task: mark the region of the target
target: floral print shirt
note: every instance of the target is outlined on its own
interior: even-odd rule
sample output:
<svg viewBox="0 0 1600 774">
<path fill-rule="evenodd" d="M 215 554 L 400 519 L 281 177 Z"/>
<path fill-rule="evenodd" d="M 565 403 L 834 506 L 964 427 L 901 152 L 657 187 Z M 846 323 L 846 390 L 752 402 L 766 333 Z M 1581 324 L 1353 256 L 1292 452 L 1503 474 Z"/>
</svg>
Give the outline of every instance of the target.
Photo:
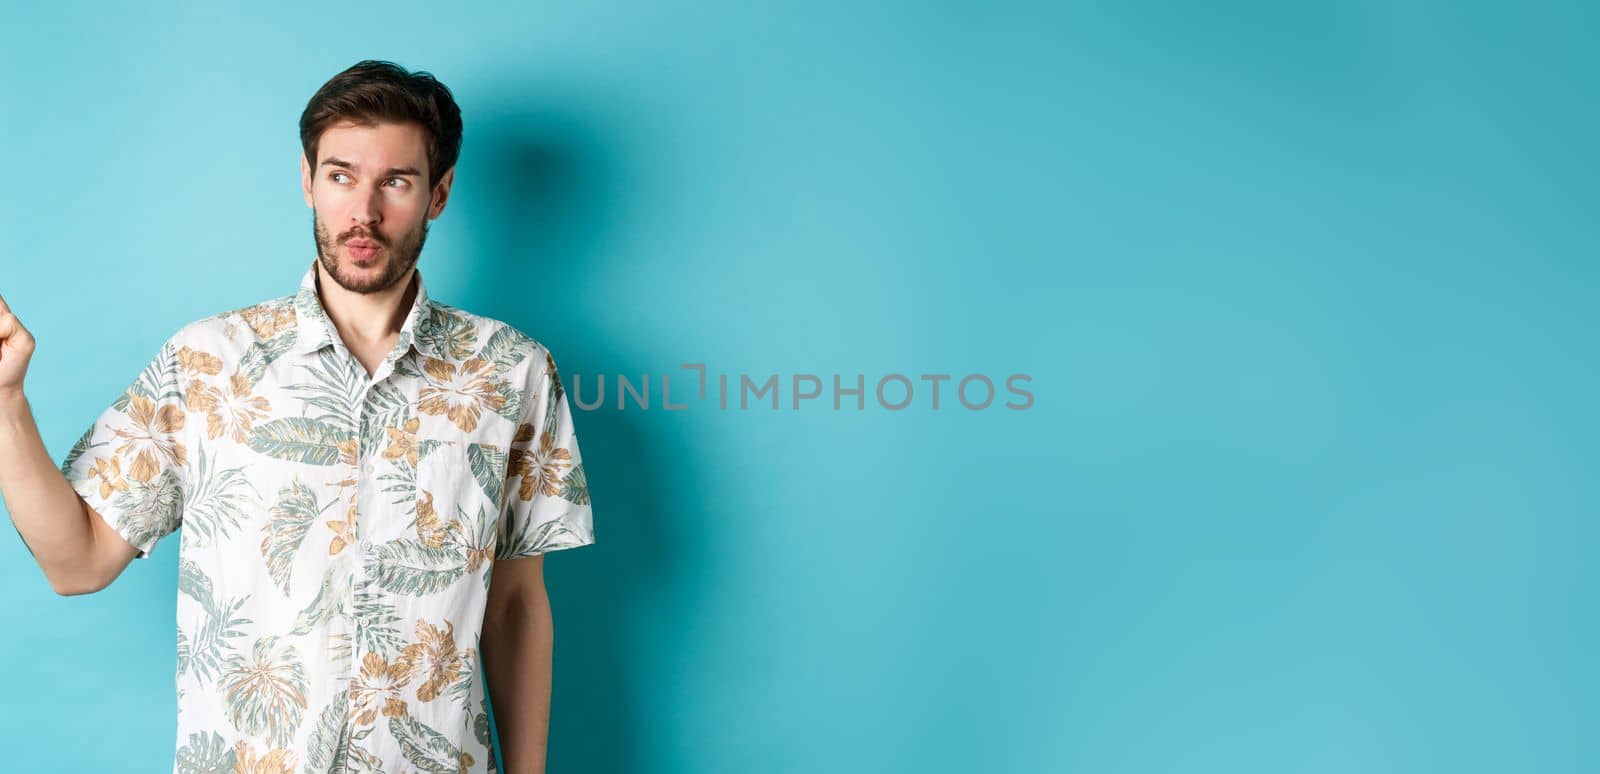
<svg viewBox="0 0 1600 774">
<path fill-rule="evenodd" d="M 143 557 L 179 527 L 176 684 L 179 710 L 175 772 L 480 772 L 496 770 L 480 656 L 480 631 L 494 562 L 594 543 L 589 492 L 563 384 L 548 350 L 512 326 L 430 300 L 421 282 L 394 348 L 370 376 L 341 341 L 320 303 L 314 262 L 297 293 L 189 323 L 167 340 L 139 378 L 103 412 L 66 456 L 61 469 L 74 488 Z"/>
</svg>

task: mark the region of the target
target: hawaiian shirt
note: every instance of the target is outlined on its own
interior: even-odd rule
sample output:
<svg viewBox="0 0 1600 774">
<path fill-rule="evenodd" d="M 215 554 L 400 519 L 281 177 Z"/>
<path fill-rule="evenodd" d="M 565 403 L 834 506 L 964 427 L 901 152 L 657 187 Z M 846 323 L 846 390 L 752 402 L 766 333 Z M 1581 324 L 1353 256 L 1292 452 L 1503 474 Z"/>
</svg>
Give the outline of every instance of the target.
<svg viewBox="0 0 1600 774">
<path fill-rule="evenodd" d="M 421 282 L 393 349 L 370 376 L 344 345 L 320 303 L 315 262 L 295 294 L 192 322 L 171 336 L 138 378 L 94 423 L 65 457 L 61 470 L 74 488 L 144 558 L 161 538 L 179 529 L 176 685 L 179 711 L 174 772 L 480 772 L 496 770 L 480 656 L 480 631 L 494 562 L 594 543 L 589 492 L 563 384 L 549 351 L 515 327 L 428 299 Z"/>
</svg>

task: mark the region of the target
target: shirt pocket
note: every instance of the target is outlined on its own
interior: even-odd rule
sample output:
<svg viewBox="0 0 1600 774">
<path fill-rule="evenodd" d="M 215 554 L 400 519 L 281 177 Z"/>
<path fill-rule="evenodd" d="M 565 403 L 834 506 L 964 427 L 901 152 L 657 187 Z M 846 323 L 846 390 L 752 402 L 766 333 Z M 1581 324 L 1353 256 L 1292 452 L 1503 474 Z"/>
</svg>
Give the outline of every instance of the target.
<svg viewBox="0 0 1600 774">
<path fill-rule="evenodd" d="M 467 574 L 480 572 L 492 558 L 498 536 L 499 512 L 507 455 L 503 447 L 491 444 L 445 440 L 425 443 L 419 457 L 416 479 L 416 516 L 414 524 L 417 538 L 428 549 L 446 552 L 459 561 Z"/>
</svg>

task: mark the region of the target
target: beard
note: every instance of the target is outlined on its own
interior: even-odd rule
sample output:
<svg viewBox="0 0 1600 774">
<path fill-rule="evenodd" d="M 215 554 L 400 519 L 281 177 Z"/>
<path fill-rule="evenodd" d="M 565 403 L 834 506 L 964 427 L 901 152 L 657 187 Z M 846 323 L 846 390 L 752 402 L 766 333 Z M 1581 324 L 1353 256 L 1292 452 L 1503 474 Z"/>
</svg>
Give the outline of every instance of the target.
<svg viewBox="0 0 1600 774">
<path fill-rule="evenodd" d="M 428 229 L 428 219 L 424 217 L 419 226 L 392 243 L 388 237 L 374 230 L 358 227 L 339 235 L 337 240 L 333 239 L 314 209 L 313 214 L 313 231 L 320 263 L 335 282 L 348 291 L 364 294 L 376 293 L 392 287 L 416 265 L 425 242 Z M 354 239 L 366 239 L 379 243 L 383 248 L 379 256 L 383 261 L 382 269 L 376 277 L 357 277 L 357 270 L 349 264 L 349 258 L 341 258 L 341 249 L 345 243 Z"/>
</svg>

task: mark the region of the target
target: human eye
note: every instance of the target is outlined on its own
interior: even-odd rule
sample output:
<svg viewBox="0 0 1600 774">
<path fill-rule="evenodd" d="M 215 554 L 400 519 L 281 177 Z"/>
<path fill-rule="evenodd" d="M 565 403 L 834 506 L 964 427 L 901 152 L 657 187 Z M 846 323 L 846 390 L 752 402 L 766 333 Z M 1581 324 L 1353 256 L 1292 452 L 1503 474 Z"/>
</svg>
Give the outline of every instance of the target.
<svg viewBox="0 0 1600 774">
<path fill-rule="evenodd" d="M 392 178 L 385 182 L 392 183 L 399 183 L 394 187 L 398 188 L 402 188 L 410 184 L 405 179 L 401 178 Z"/>
<path fill-rule="evenodd" d="M 329 174 L 329 179 L 335 182 L 340 182 L 337 178 L 344 177 L 348 177 L 344 172 L 335 171 Z"/>
</svg>

